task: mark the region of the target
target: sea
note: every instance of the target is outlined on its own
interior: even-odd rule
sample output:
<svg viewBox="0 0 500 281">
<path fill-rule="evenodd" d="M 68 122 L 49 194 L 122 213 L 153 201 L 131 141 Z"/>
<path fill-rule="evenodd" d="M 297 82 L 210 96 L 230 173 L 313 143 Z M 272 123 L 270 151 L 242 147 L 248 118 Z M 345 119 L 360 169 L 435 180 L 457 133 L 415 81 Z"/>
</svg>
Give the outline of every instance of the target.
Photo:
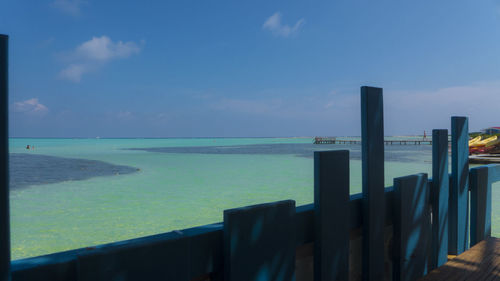
<svg viewBox="0 0 500 281">
<path fill-rule="evenodd" d="M 11 138 L 9 143 L 10 155 L 10 202 L 12 259 L 19 259 L 188 228 L 222 221 L 223 210 L 255 204 L 293 198 L 298 206 L 313 203 L 313 152 L 321 150 L 350 150 L 350 194 L 361 193 L 361 146 L 333 144 L 314 145 L 310 137 L 294 138 L 181 138 L 151 139 L 146 138 L 116 139 L 92 138 L 87 139 L 37 138 Z M 432 178 L 432 150 L 430 145 L 386 145 L 385 150 L 385 186 L 393 186 L 393 178 L 418 173 L 427 173 Z M 500 236 L 500 182 L 493 185 L 492 230 L 494 236 Z M 395 140 L 422 137 L 390 137 Z"/>
</svg>

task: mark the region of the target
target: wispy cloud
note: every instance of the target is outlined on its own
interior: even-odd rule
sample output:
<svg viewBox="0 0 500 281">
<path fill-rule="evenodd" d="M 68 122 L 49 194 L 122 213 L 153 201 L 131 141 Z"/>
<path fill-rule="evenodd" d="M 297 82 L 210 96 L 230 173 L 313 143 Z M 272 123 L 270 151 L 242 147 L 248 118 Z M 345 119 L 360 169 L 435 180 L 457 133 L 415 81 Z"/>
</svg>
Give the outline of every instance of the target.
<svg viewBox="0 0 500 281">
<path fill-rule="evenodd" d="M 73 82 L 80 82 L 81 80 L 82 75 L 90 71 L 91 67 L 87 64 L 81 63 L 77 64 L 71 64 L 67 67 L 60 71 L 59 76 L 60 78 L 72 81 Z"/>
<path fill-rule="evenodd" d="M 252 99 L 239 99 L 225 98 L 211 101 L 208 105 L 210 109 L 223 112 L 229 112 L 233 114 L 245 114 L 249 116 L 271 117 L 274 118 L 295 120 L 296 119 L 305 119 L 312 120 L 323 119 L 331 115 L 335 115 L 339 112 L 352 112 L 353 108 L 359 108 L 358 96 L 345 94 L 333 96 L 330 94 L 316 94 L 306 96 L 290 98 L 279 95 L 275 97 Z"/>
<path fill-rule="evenodd" d="M 210 106 L 212 109 L 220 111 L 227 111 L 240 113 L 251 114 L 257 114 L 255 115 L 263 114 L 267 115 L 276 113 L 280 111 L 283 105 L 282 99 L 257 100 L 243 99 L 235 99 L 225 98 L 211 103 Z"/>
<path fill-rule="evenodd" d="M 52 2 L 52 6 L 56 8 L 62 12 L 68 14 L 72 16 L 76 16 L 80 15 L 82 5 L 87 4 L 87 1 L 81 0 L 56 0 Z"/>
<path fill-rule="evenodd" d="M 103 65 L 114 59 L 122 59 L 127 58 L 142 51 L 140 45 L 134 42 L 121 42 L 123 41 L 113 42 L 108 36 L 103 36 L 99 37 L 94 37 L 90 40 L 83 43 L 79 46 L 67 56 L 67 60 L 70 62 L 68 66 L 62 70 L 59 74 L 60 77 L 74 82 L 80 82 L 82 77 L 84 74 L 98 69 Z"/>
<path fill-rule="evenodd" d="M 135 117 L 133 113 L 130 111 L 119 111 L 116 115 L 117 118 L 121 120 L 129 120 L 134 118 Z"/>
<path fill-rule="evenodd" d="M 50 46 L 54 43 L 55 39 L 54 37 L 49 37 L 51 38 L 48 38 L 39 42 L 37 45 L 38 48 L 46 48 Z"/>
<path fill-rule="evenodd" d="M 33 98 L 19 102 L 15 102 L 13 106 L 13 111 L 16 112 L 26 113 L 27 114 L 42 115 L 46 114 L 48 112 L 48 108 L 44 105 L 39 102 L 37 98 Z"/>
<path fill-rule="evenodd" d="M 264 23 L 262 27 L 263 29 L 271 31 L 271 32 L 277 36 L 286 37 L 288 37 L 294 34 L 296 34 L 305 23 L 305 19 L 301 18 L 292 26 L 287 25 L 282 23 L 282 15 L 280 12 L 276 12 L 276 13 L 269 17 Z"/>
<path fill-rule="evenodd" d="M 498 119 L 496 115 L 500 101 L 500 81 L 490 81 L 460 86 L 446 87 L 432 90 L 420 91 L 387 91 L 384 98 L 386 105 L 388 116 L 387 120 L 393 124 L 395 130 L 402 131 L 405 126 L 409 127 L 426 129 L 437 128 L 449 128 L 449 120 L 450 116 L 468 116 L 470 119 L 470 129 L 475 130 L 494 125 L 498 125 Z"/>
<path fill-rule="evenodd" d="M 491 126 L 500 126 L 497 114 L 500 101 L 500 81 L 490 81 L 425 90 L 396 90 L 388 88 L 384 89 L 384 113 L 385 133 L 389 135 L 400 134 L 422 134 L 425 129 L 429 133 L 431 129 L 450 128 L 450 116 L 469 116 L 469 129 L 474 131 Z M 360 98 L 358 88 L 347 91 L 333 91 L 329 93 L 310 93 L 300 96 L 288 97 L 282 92 L 269 97 L 233 99 L 228 98 L 216 99 L 207 104 L 211 110 L 225 113 L 231 116 L 255 120 L 278 120 L 285 127 L 295 123 L 304 132 L 313 131 L 317 133 L 356 135 L 360 134 Z"/>
<path fill-rule="evenodd" d="M 118 58 L 126 58 L 132 55 L 140 52 L 140 46 L 134 42 L 125 42 L 119 41 L 115 43 L 109 37 L 105 36 L 99 37 L 94 37 L 90 40 L 83 43 L 77 47 L 75 54 L 79 57 L 83 59 L 93 60 L 100 61 L 107 61 L 111 59 Z"/>
</svg>

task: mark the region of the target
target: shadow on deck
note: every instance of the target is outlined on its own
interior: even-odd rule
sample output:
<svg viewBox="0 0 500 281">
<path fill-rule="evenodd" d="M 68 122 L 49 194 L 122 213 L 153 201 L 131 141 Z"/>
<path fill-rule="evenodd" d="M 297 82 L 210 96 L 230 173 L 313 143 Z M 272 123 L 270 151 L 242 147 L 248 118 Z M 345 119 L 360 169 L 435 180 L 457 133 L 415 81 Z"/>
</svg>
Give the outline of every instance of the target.
<svg viewBox="0 0 500 281">
<path fill-rule="evenodd" d="M 445 280 L 500 280 L 500 238 L 489 237 L 482 241 L 463 253 L 451 259 L 447 263 L 432 271 L 426 276 L 420 279 L 422 281 Z"/>
</svg>

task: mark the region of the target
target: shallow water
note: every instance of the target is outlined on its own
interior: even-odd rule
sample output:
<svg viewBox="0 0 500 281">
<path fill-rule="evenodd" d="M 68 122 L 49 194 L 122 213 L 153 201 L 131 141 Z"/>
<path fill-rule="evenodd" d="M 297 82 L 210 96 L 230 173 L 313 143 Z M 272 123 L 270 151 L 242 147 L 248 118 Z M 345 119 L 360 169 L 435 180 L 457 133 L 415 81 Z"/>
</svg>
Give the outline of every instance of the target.
<svg viewBox="0 0 500 281">
<path fill-rule="evenodd" d="M 11 223 L 12 257 L 15 259 L 132 238 L 221 221 L 223 209 L 293 198 L 299 206 L 313 201 L 313 162 L 312 155 L 314 150 L 347 149 L 351 151 L 350 171 L 351 194 L 361 192 L 361 166 L 359 145 L 312 145 L 310 138 L 220 138 L 214 139 L 202 138 L 198 139 L 10 139 L 10 152 L 22 157 L 11 168 L 11 179 L 22 183 L 22 188 L 11 188 Z M 392 185 L 393 178 L 421 172 L 431 173 L 431 146 L 403 146 L 386 146 L 385 180 L 387 186 Z M 493 233 L 500 233 L 500 215 L 500 206 L 495 206 L 495 199 L 500 199 L 500 193 L 496 191 L 496 184 L 493 194 Z M 50 160 L 50 169 L 28 159 Z M 56 179 L 52 181 L 33 179 L 33 175 L 43 178 Z M 25 150 L 26 144 L 34 145 L 36 150 Z M 81 170 L 82 165 L 87 169 Z"/>
</svg>

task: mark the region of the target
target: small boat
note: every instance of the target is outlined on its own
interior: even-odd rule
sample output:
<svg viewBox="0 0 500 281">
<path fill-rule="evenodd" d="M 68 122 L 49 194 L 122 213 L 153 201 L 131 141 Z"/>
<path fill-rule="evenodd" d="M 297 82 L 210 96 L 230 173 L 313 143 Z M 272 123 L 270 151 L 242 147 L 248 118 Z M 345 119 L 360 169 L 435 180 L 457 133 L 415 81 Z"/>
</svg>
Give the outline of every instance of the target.
<svg viewBox="0 0 500 281">
<path fill-rule="evenodd" d="M 500 139 L 496 138 L 498 139 L 491 141 L 486 144 L 485 143 L 485 147 L 490 147 L 495 146 L 499 144 L 500 144 Z"/>
<path fill-rule="evenodd" d="M 469 146 L 470 146 L 475 143 L 481 140 L 482 137 L 480 136 L 478 136 L 470 140 L 469 141 Z"/>
<path fill-rule="evenodd" d="M 478 141 L 468 146 L 473 147 L 480 147 L 485 146 L 496 141 L 499 138 L 496 135 L 491 137 L 490 137 L 483 140 Z"/>
</svg>

